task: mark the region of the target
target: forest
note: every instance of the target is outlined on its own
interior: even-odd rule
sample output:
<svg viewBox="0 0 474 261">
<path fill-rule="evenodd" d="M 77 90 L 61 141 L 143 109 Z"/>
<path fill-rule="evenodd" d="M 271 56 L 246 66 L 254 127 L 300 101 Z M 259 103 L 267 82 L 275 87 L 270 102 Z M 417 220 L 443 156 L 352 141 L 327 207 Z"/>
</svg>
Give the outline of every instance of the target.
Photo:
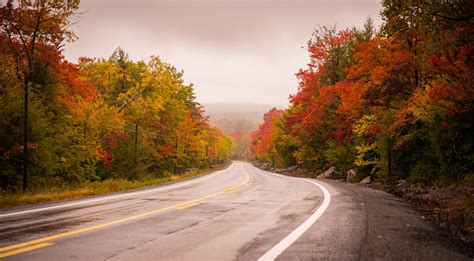
<svg viewBox="0 0 474 261">
<path fill-rule="evenodd" d="M 251 132 L 257 128 L 262 117 L 266 111 L 273 107 L 273 105 L 246 103 L 205 103 L 206 112 L 212 125 L 218 128 L 233 139 L 232 159 L 248 161 L 252 159 L 254 155 L 250 152 Z"/>
<path fill-rule="evenodd" d="M 474 91 L 473 84 L 474 62 L 473 20 L 474 16 L 473 5 L 462 1 L 407 1 L 385 0 L 382 4 L 381 15 L 384 23 L 376 27 L 370 17 L 362 28 L 348 28 L 339 30 L 334 27 L 319 27 L 308 42 L 307 49 L 309 60 L 307 66 L 296 73 L 299 83 L 298 92 L 290 97 L 290 106 L 284 110 L 273 109 L 266 113 L 263 122 L 252 135 L 251 149 L 257 160 L 270 163 L 277 168 L 297 165 L 306 170 L 327 170 L 331 165 L 344 172 L 350 169 L 356 169 L 359 180 L 368 176 L 376 180 L 387 181 L 404 179 L 412 183 L 427 184 L 438 181 L 472 179 L 474 167 L 473 103 Z"/>
<path fill-rule="evenodd" d="M 64 186 L 66 184 L 79 184 L 120 179 L 133 180 L 178 175 L 190 169 L 205 168 L 225 161 L 231 156 L 232 140 L 216 128 L 210 125 L 201 105 L 196 101 L 192 84 L 184 84 L 182 72 L 154 55 L 147 61 L 132 61 L 123 49 L 118 48 L 107 58 L 93 58 L 81 57 L 77 63 L 67 61 L 63 55 L 65 43 L 78 39 L 70 27 L 75 22 L 79 4 L 79 0 L 63 1 L 8 1 L 0 7 L 0 189 L 5 193 Z"/>
</svg>

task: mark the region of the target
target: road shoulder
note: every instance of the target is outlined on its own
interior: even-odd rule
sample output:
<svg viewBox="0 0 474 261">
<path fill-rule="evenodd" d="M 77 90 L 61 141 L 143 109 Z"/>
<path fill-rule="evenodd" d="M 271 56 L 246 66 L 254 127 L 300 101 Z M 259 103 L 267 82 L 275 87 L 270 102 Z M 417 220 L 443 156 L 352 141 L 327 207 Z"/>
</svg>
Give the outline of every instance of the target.
<svg viewBox="0 0 474 261">
<path fill-rule="evenodd" d="M 332 195 L 332 202 L 324 216 L 298 241 L 293 245 L 281 256 L 281 260 L 296 256 L 300 259 L 310 259 L 315 257 L 319 259 L 352 259 L 371 260 L 375 259 L 392 260 L 471 260 L 473 256 L 472 250 L 456 243 L 436 229 L 423 218 L 421 214 L 414 210 L 403 200 L 385 192 L 358 185 L 329 180 L 320 181 L 327 187 Z M 310 243 L 313 247 L 307 247 Z"/>
</svg>

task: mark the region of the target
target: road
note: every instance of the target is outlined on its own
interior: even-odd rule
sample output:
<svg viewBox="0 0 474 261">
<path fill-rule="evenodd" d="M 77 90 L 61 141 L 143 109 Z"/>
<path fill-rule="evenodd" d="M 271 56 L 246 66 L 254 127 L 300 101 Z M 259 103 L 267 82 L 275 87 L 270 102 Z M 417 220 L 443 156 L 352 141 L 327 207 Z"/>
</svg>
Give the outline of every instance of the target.
<svg viewBox="0 0 474 261">
<path fill-rule="evenodd" d="M 71 201 L 0 210 L 0 256 L 8 260 L 271 260 L 381 260 L 471 260 L 473 254 L 464 252 L 434 229 L 416 212 L 407 207 L 403 201 L 386 193 L 360 186 L 332 181 L 318 181 L 294 178 L 263 171 L 243 162 L 234 162 L 229 168 L 204 176 L 168 185 L 131 192 Z"/>
</svg>

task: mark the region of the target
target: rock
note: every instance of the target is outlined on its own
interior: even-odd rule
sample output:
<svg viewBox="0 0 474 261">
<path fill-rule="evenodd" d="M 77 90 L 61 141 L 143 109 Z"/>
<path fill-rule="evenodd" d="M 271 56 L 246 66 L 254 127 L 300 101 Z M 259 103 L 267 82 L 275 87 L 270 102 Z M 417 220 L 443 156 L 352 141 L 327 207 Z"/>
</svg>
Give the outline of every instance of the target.
<svg viewBox="0 0 474 261">
<path fill-rule="evenodd" d="M 286 171 L 291 172 L 292 172 L 298 169 L 298 167 L 296 164 L 295 166 L 289 167 L 286 169 Z"/>
<path fill-rule="evenodd" d="M 429 193 L 426 194 L 422 195 L 419 196 L 419 197 L 421 200 L 426 201 L 434 201 L 435 197 L 433 194 Z"/>
<path fill-rule="evenodd" d="M 396 189 L 395 187 L 396 193 L 396 194 L 400 196 L 404 196 L 407 192 L 409 188 L 409 185 L 407 181 L 403 179 L 399 180 L 395 183 Z"/>
<path fill-rule="evenodd" d="M 357 173 L 354 169 L 350 169 L 347 173 L 346 181 L 349 182 L 355 182 L 355 180 Z"/>
<path fill-rule="evenodd" d="M 321 174 L 322 175 L 323 175 L 321 170 L 318 170 L 316 171 L 312 173 L 311 172 L 311 177 L 314 178 L 322 178 Z"/>
<path fill-rule="evenodd" d="M 336 171 L 332 172 L 332 175 L 329 177 L 327 178 L 334 179 L 345 179 L 345 175 L 343 173 Z"/>
<path fill-rule="evenodd" d="M 290 167 L 281 169 L 276 169 L 276 172 L 279 173 L 285 174 L 288 175 L 294 174 L 294 173 L 298 168 L 298 166 L 294 166 Z"/>
<path fill-rule="evenodd" d="M 361 185 L 366 185 L 370 184 L 371 181 L 370 176 L 368 176 L 361 181 L 360 182 Z"/>
<path fill-rule="evenodd" d="M 336 171 L 336 167 L 334 166 L 329 167 L 325 172 L 324 170 L 325 174 L 327 172 L 331 172 Z"/>
<path fill-rule="evenodd" d="M 408 182 L 406 180 L 402 179 L 400 181 L 399 179 L 396 183 L 396 186 L 399 187 L 408 187 Z"/>
<path fill-rule="evenodd" d="M 323 176 L 323 178 L 330 179 L 338 179 L 345 178 L 343 174 L 342 173 L 337 171 L 335 166 L 331 167 L 322 174 Z"/>
</svg>

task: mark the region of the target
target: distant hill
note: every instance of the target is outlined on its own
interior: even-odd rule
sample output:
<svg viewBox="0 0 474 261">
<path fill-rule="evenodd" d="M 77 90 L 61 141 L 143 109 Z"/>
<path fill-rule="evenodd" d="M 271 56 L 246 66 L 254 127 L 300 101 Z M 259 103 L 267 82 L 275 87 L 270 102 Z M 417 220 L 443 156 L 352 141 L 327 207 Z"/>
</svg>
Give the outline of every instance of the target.
<svg viewBox="0 0 474 261">
<path fill-rule="evenodd" d="M 226 133 L 238 131 L 246 132 L 255 130 L 258 126 L 258 124 L 262 122 L 264 113 L 265 113 L 273 107 L 282 108 L 283 106 L 270 105 L 266 104 L 238 103 L 203 103 L 206 113 L 209 116 L 211 124 L 217 127 Z"/>
</svg>

